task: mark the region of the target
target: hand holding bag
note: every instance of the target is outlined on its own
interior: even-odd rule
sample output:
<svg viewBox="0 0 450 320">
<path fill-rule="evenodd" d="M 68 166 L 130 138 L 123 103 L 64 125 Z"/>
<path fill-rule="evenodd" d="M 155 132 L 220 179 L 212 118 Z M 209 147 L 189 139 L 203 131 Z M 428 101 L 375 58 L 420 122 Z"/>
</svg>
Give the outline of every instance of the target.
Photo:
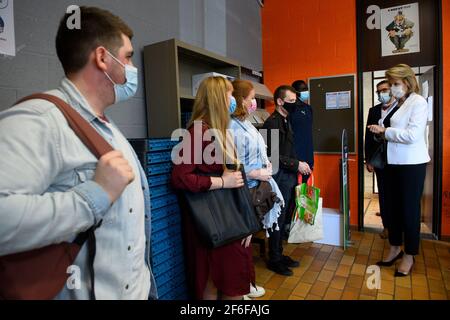
<svg viewBox="0 0 450 320">
<path fill-rule="evenodd" d="M 184 196 L 188 205 L 194 224 L 201 238 L 208 248 L 216 248 L 247 237 L 261 230 L 261 225 L 257 217 L 250 192 L 247 186 L 247 179 L 244 171 L 241 167 L 240 171 L 243 173 L 244 183 L 244 187 L 231 189 L 221 189 L 195 193 L 185 191 Z"/>
</svg>

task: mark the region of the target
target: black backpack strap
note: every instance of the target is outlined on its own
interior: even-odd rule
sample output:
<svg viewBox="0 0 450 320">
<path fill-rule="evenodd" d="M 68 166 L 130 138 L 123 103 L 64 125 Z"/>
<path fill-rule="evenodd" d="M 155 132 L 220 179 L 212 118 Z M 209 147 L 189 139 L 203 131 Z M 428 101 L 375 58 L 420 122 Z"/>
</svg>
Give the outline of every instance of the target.
<svg viewBox="0 0 450 320">
<path fill-rule="evenodd" d="M 95 277 L 94 264 L 96 252 L 96 247 L 95 230 L 101 226 L 102 222 L 101 220 L 97 225 L 92 227 L 84 232 L 79 234 L 73 242 L 81 247 L 87 242 L 88 254 L 88 264 L 90 275 L 91 283 L 90 300 L 96 300 L 95 289 Z"/>
</svg>

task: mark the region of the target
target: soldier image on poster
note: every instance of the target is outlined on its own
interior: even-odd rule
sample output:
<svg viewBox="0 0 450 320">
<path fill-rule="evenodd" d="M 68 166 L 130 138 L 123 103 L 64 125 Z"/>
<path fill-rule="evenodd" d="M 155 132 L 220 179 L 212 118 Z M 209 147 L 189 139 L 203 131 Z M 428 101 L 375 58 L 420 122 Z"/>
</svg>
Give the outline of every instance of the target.
<svg viewBox="0 0 450 320">
<path fill-rule="evenodd" d="M 404 16 L 402 11 L 399 11 L 395 17 L 393 22 L 386 27 L 389 34 L 389 38 L 395 46 L 396 50 L 391 51 L 394 53 L 398 53 L 409 52 L 410 50 L 405 48 L 406 43 L 412 38 L 414 34 L 413 30 L 412 30 L 415 24 Z"/>
<path fill-rule="evenodd" d="M 4 22 L 1 16 L 0 17 L 0 33 L 3 33 L 4 31 Z"/>
<path fill-rule="evenodd" d="M 419 3 L 413 3 L 404 5 L 381 9 L 381 25 L 382 27 L 381 34 L 382 57 L 388 56 L 417 53 L 420 52 L 420 18 Z"/>
</svg>

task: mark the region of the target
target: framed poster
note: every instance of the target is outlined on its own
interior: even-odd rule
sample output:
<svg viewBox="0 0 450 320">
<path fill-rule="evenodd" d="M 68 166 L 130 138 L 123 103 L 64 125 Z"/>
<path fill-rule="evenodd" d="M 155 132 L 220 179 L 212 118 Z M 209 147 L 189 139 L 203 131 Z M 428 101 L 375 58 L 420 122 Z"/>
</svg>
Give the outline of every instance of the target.
<svg viewBox="0 0 450 320">
<path fill-rule="evenodd" d="M 13 0 L 0 0 L 0 55 L 16 56 L 15 41 L 14 17 L 13 4 Z"/>
<path fill-rule="evenodd" d="M 410 4 L 387 8 L 381 10 L 381 37 L 382 57 L 414 53 L 420 52 L 420 31 L 419 8 L 419 2 Z"/>
</svg>

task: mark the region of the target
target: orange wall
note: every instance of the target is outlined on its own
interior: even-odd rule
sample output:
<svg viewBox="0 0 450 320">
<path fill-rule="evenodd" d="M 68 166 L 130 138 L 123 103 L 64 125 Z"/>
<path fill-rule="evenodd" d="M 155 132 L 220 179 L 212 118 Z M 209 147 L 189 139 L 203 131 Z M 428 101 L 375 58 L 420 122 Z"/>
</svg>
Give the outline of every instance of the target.
<svg viewBox="0 0 450 320">
<path fill-rule="evenodd" d="M 443 38 L 444 80 L 443 82 L 444 92 L 443 115 L 444 113 L 443 122 L 444 126 L 443 133 L 443 194 L 442 231 L 443 236 L 450 236 L 450 0 L 443 0 L 443 9 L 442 7 L 443 15 Z"/>
<path fill-rule="evenodd" d="M 357 73 L 356 20 L 356 0 L 319 0 L 309 1 L 287 0 L 266 0 L 262 15 L 263 21 L 263 60 L 266 84 L 273 92 L 280 84 L 291 84 L 294 80 L 315 77 Z M 321 188 L 321 193 L 324 199 L 324 207 L 333 208 L 339 208 L 339 155 L 316 155 L 315 171 L 316 185 Z M 350 194 L 351 224 L 358 225 L 358 169 L 357 156 L 351 156 L 350 169 Z M 273 111 L 272 105 L 268 110 Z"/>
</svg>

